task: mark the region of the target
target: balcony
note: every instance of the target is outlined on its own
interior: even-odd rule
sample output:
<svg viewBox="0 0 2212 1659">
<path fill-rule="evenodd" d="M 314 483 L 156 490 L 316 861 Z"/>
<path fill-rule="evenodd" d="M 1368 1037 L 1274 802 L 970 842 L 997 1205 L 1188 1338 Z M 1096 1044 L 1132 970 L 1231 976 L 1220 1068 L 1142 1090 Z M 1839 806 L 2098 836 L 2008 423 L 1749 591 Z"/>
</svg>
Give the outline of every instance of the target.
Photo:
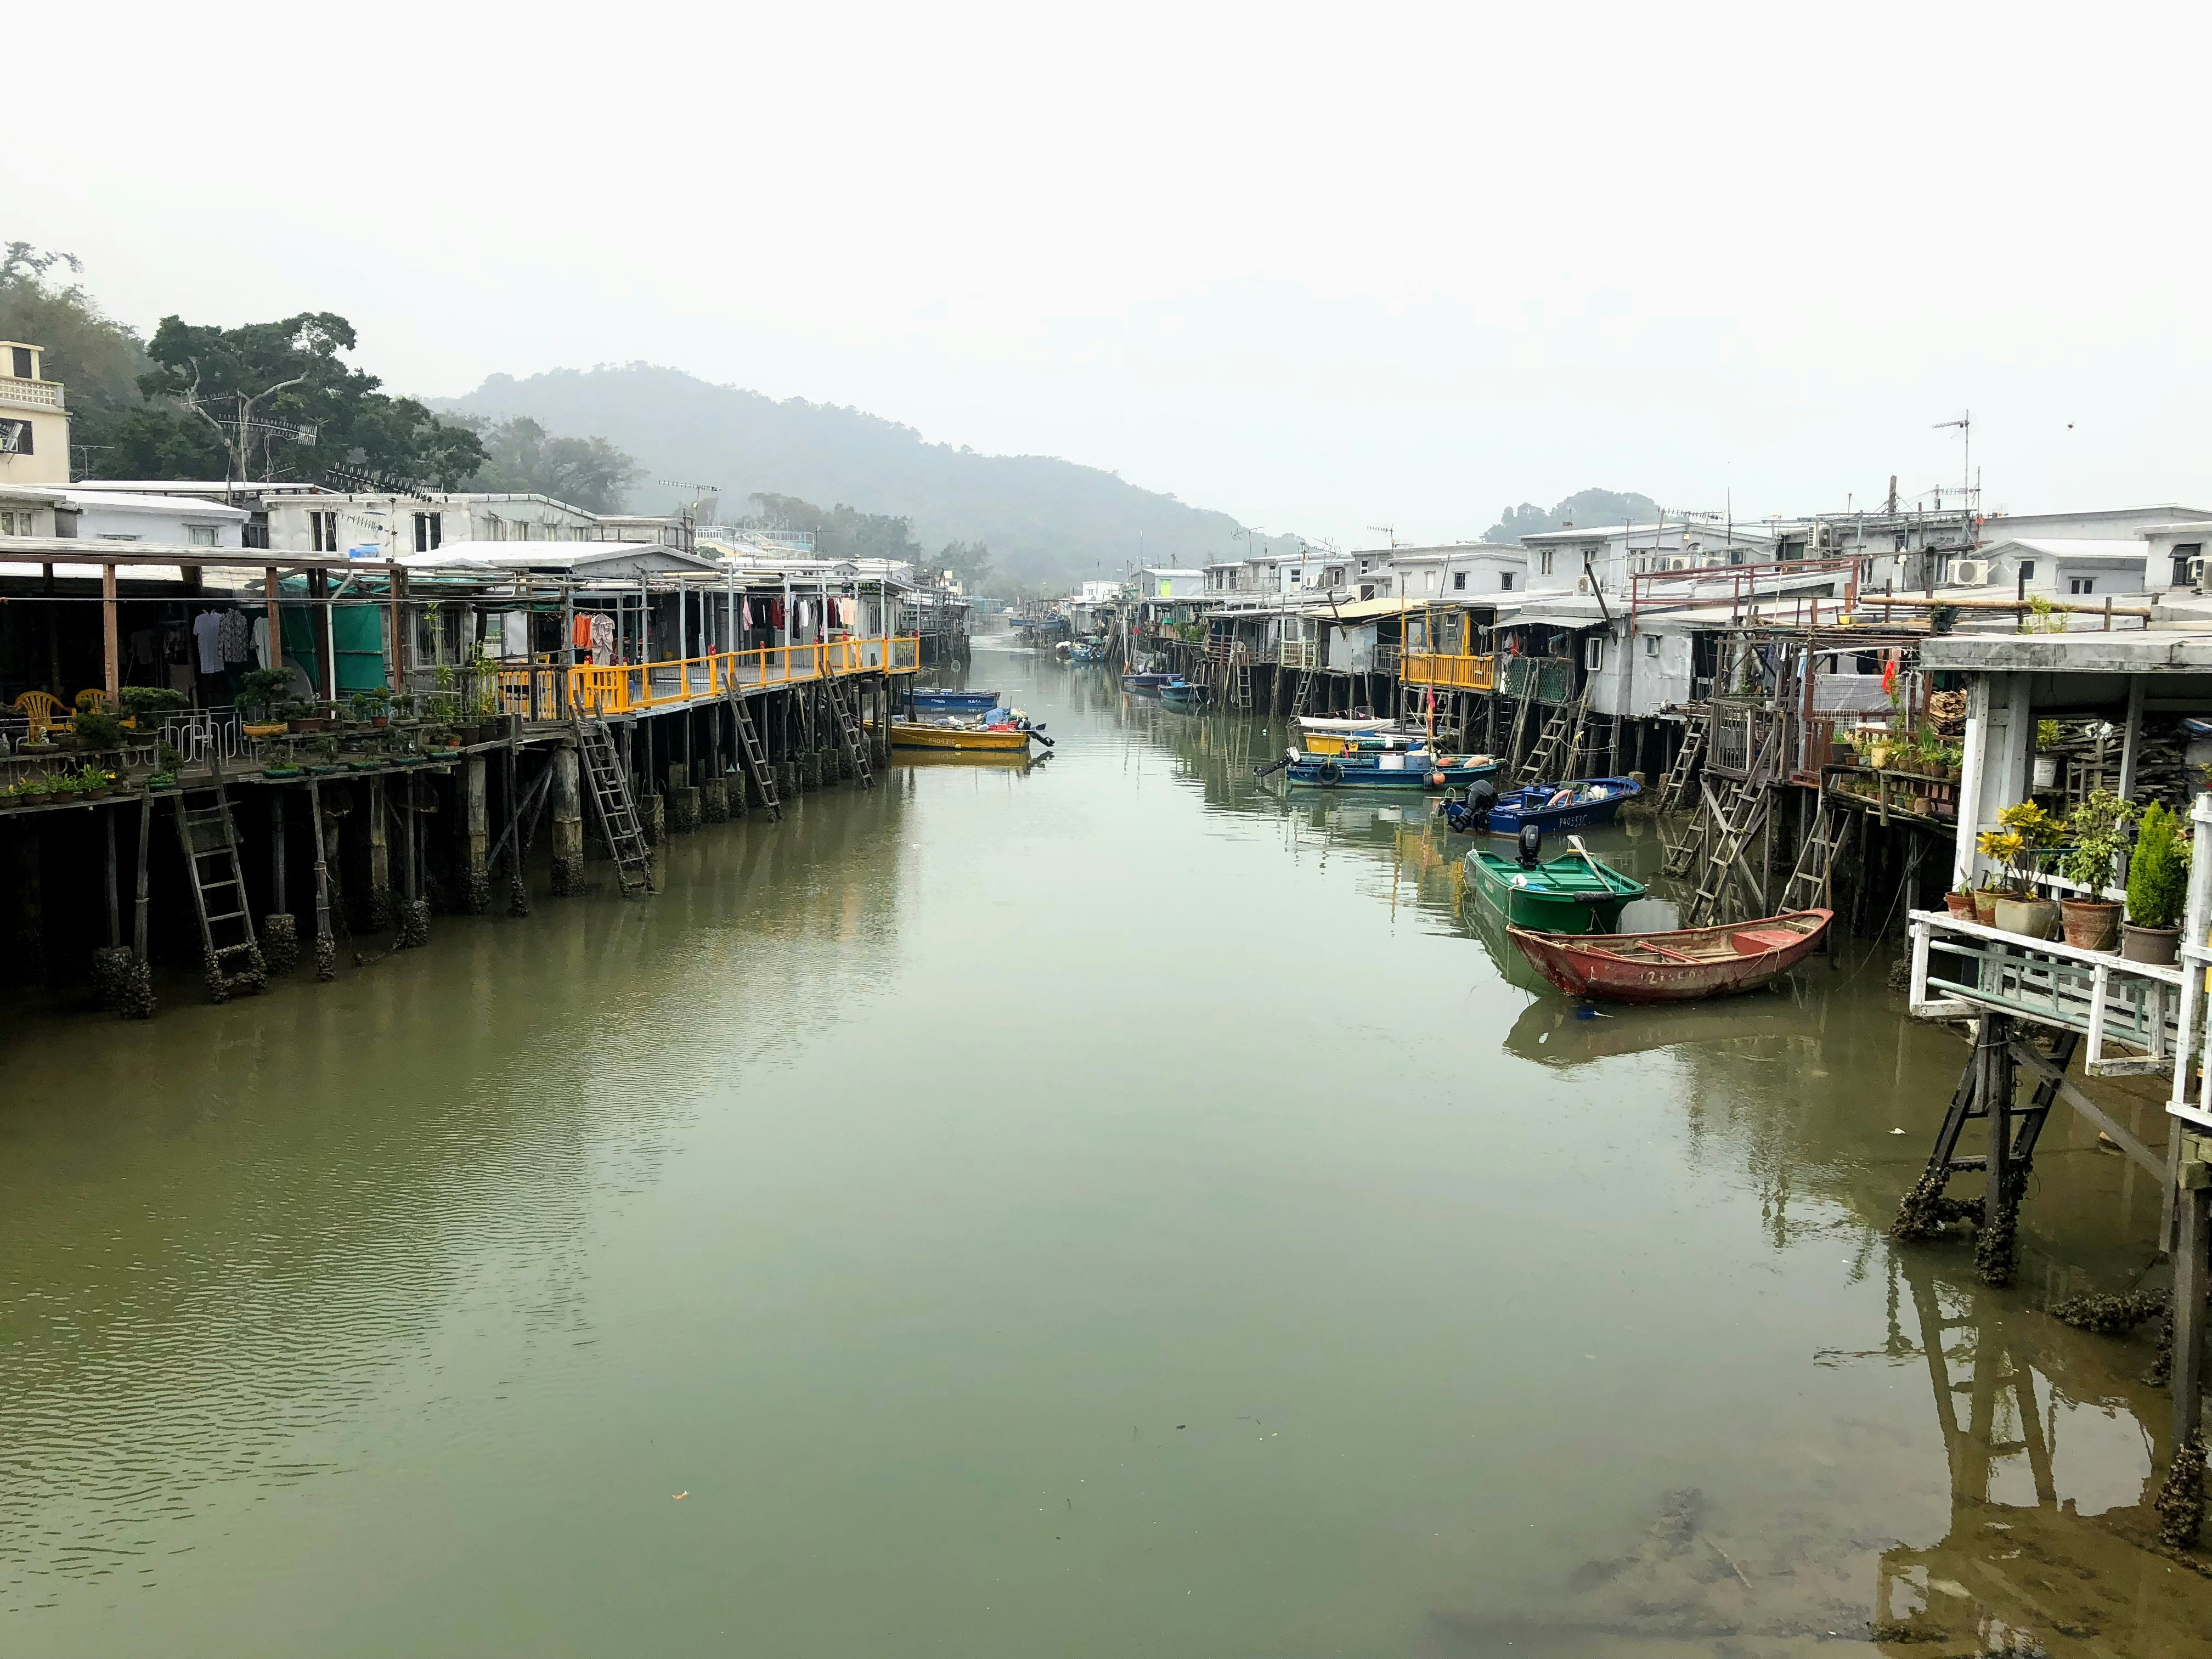
<svg viewBox="0 0 2212 1659">
<path fill-rule="evenodd" d="M 28 380 L 9 375 L 0 375 L 0 404 L 59 410 L 64 408 L 64 384 L 59 382 Z"/>
<path fill-rule="evenodd" d="M 1407 652 L 1404 657 L 1403 680 L 1407 684 L 1486 692 L 1493 689 L 1495 682 L 1495 659 L 1490 655 L 1472 656 L 1443 653 Z"/>
</svg>

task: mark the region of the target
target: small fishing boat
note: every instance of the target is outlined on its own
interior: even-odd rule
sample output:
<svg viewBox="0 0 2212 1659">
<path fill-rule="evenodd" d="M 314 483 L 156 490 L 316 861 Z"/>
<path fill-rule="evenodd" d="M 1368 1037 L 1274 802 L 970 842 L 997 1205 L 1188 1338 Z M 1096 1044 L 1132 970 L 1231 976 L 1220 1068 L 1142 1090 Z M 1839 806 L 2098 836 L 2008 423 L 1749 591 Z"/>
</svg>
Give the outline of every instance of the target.
<svg viewBox="0 0 2212 1659">
<path fill-rule="evenodd" d="M 893 748 L 995 753 L 1027 752 L 1031 738 L 1047 741 L 1029 728 L 1009 726 L 984 726 L 958 724 L 934 724 L 894 721 L 890 727 Z"/>
<path fill-rule="evenodd" d="M 1646 885 L 1586 855 L 1577 853 L 1529 865 L 1478 847 L 1466 856 L 1465 867 L 1478 891 L 1516 927 L 1575 935 L 1610 933 L 1626 904 L 1645 895 Z"/>
<path fill-rule="evenodd" d="M 1441 755 L 1424 749 L 1358 750 L 1326 754 L 1299 750 L 1286 751 L 1285 763 L 1291 783 L 1326 787 L 1441 790 L 1463 787 L 1479 778 L 1495 777 L 1498 764 L 1492 757 Z"/>
<path fill-rule="evenodd" d="M 1546 933 L 1515 925 L 1507 936 L 1528 960 L 1553 985 L 1574 996 L 1628 1003 L 1690 1002 L 1755 988 L 1786 973 L 1814 949 L 1832 919 L 1832 912 L 1817 908 L 1741 923 L 1589 939 L 1567 937 L 1568 929 Z"/>
<path fill-rule="evenodd" d="M 1316 755 L 1339 754 L 1352 749 L 1382 750 L 1431 746 L 1433 735 L 1422 726 L 1399 723 L 1385 719 L 1345 719 L 1297 717 L 1301 749 Z"/>
<path fill-rule="evenodd" d="M 1070 648 L 1070 660 L 1080 664 L 1097 663 L 1105 660 L 1109 647 L 1106 641 L 1096 639 L 1073 642 Z"/>
<path fill-rule="evenodd" d="M 954 713 L 985 714 L 999 705 L 999 693 L 994 690 L 966 690 L 915 689 L 911 695 L 913 707 L 919 713 L 936 714 Z"/>
<path fill-rule="evenodd" d="M 1201 706 L 1205 699 L 1206 687 L 1176 677 L 1158 686 L 1158 695 L 1164 706 L 1182 712 L 1194 712 Z"/>
<path fill-rule="evenodd" d="M 1163 686 L 1178 677 L 1168 673 L 1125 672 L 1121 678 L 1124 690 L 1139 696 L 1159 696 Z"/>
<path fill-rule="evenodd" d="M 1487 815 L 1487 830 L 1492 834 L 1517 836 L 1523 823 L 1534 823 L 1548 834 L 1612 823 L 1623 804 L 1642 793 L 1641 785 L 1627 777 L 1599 777 L 1557 785 L 1540 784 L 1501 793 Z"/>
</svg>

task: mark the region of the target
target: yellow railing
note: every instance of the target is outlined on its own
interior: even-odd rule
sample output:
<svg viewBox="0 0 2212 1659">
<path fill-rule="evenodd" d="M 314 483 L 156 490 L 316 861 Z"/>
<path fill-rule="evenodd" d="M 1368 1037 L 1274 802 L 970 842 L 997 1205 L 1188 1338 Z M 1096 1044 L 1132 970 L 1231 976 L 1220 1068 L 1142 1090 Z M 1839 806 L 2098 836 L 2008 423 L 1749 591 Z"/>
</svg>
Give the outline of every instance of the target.
<svg viewBox="0 0 2212 1659">
<path fill-rule="evenodd" d="M 1401 678 L 1404 683 L 1482 691 L 1492 690 L 1495 684 L 1495 659 L 1490 655 L 1469 656 L 1450 653 L 1408 653 L 1403 656 Z"/>
<path fill-rule="evenodd" d="M 638 665 L 518 667 L 498 671 L 498 687 L 502 711 L 536 720 L 631 714 L 718 698 L 734 690 L 875 672 L 907 672 L 919 666 L 919 635 L 858 638 L 712 654 Z"/>
</svg>

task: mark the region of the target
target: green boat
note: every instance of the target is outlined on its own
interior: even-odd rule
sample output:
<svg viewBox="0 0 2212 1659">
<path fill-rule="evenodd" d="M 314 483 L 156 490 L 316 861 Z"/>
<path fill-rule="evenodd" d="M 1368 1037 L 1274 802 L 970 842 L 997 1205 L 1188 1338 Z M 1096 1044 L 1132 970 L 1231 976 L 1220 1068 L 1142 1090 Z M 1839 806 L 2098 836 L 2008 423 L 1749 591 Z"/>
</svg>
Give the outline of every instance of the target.
<svg viewBox="0 0 2212 1659">
<path fill-rule="evenodd" d="M 1485 899 L 1514 925 L 1536 931 L 1574 934 L 1614 932 L 1623 907 L 1646 894 L 1645 885 L 1600 862 L 1595 866 L 1578 854 L 1554 858 L 1529 868 L 1510 857 L 1479 848 L 1470 852 L 1465 860 L 1469 877 Z"/>
</svg>

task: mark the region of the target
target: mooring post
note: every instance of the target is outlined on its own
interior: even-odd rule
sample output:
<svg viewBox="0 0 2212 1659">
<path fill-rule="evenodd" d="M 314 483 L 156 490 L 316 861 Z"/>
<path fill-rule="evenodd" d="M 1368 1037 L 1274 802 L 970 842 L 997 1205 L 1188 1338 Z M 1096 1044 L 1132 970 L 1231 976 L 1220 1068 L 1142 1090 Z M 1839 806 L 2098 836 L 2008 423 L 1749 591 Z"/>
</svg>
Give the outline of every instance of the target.
<svg viewBox="0 0 2212 1659">
<path fill-rule="evenodd" d="M 455 840 L 462 869 L 463 907 L 468 915 L 484 915 L 490 910 L 490 885 L 487 862 L 489 846 L 487 763 L 483 755 L 473 754 L 465 758 L 459 786 L 462 810 L 457 816 Z"/>
<path fill-rule="evenodd" d="M 368 785 L 368 802 L 366 843 L 368 864 L 368 888 L 362 915 L 363 932 L 380 932 L 392 922 L 392 905 L 386 777 L 380 774 L 372 775 Z"/>
<path fill-rule="evenodd" d="M 572 744 L 563 744 L 553 754 L 551 847 L 552 857 L 551 892 L 558 897 L 581 893 L 584 884 L 583 830 L 578 752 Z"/>
<path fill-rule="evenodd" d="M 319 799 L 319 784 L 311 777 L 307 785 L 314 853 L 313 872 L 316 901 L 316 934 L 314 946 L 317 978 L 325 982 L 334 980 L 336 974 L 336 947 L 332 931 L 329 886 L 329 859 L 336 833 L 335 823 L 327 824 Z"/>
<path fill-rule="evenodd" d="M 2201 1140 L 2191 1135 L 2185 1143 L 2188 1152 L 2175 1170 L 2177 1235 L 2173 1260 L 2174 1298 L 2172 1370 L 2173 1443 L 2177 1449 L 2200 1431 L 2208 1248 L 2212 1248 L 2212 1164 L 2204 1163 Z"/>
<path fill-rule="evenodd" d="M 289 910 L 286 866 L 285 789 L 280 786 L 267 790 L 270 809 L 271 908 L 264 915 L 260 939 L 265 963 L 270 973 L 289 973 L 299 961 L 296 924 Z"/>
</svg>

